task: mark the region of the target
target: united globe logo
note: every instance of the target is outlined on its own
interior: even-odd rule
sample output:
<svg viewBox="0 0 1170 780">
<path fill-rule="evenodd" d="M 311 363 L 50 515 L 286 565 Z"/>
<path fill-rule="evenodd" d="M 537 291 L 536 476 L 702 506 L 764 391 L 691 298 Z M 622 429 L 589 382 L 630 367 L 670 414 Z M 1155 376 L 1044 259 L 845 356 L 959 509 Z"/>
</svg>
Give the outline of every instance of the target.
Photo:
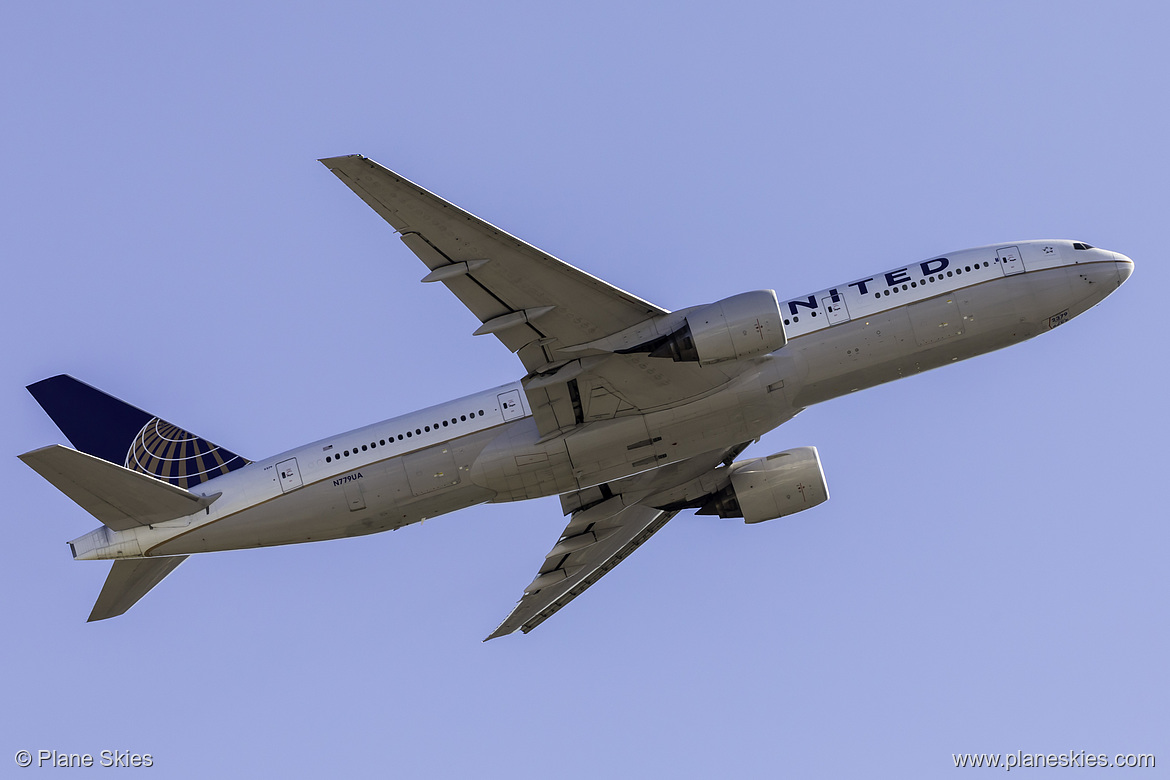
<svg viewBox="0 0 1170 780">
<path fill-rule="evenodd" d="M 147 422 L 133 439 L 124 464 L 126 468 L 158 478 L 185 489 L 229 472 L 248 463 L 244 458 L 159 418 L 155 417 Z"/>
</svg>

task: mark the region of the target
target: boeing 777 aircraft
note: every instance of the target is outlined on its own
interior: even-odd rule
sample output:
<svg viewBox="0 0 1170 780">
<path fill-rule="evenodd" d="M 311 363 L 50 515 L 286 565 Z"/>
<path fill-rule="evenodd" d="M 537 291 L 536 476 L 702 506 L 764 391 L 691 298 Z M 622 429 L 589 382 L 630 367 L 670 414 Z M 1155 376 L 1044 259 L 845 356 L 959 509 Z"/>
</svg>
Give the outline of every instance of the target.
<svg viewBox="0 0 1170 780">
<path fill-rule="evenodd" d="M 1055 328 L 1103 300 L 1130 276 L 1134 263 L 1123 255 L 1068 240 L 1015 241 L 950 253 L 780 301 L 773 290 L 758 290 L 673 312 L 620 290 L 523 242 L 358 154 L 320 161 L 395 230 L 429 270 L 422 282 L 443 284 L 483 322 L 474 335 L 492 334 L 517 355 L 526 373 L 519 381 L 252 461 L 63 374 L 35 383 L 28 389 L 76 448 L 53 445 L 22 454 L 21 459 L 102 523 L 70 544 L 75 560 L 115 560 L 89 621 L 121 615 L 191 554 L 342 538 L 394 529 L 477 504 L 559 495 L 568 522 L 512 611 L 487 639 L 532 629 L 575 598 L 685 509 L 757 523 L 810 509 L 829 497 L 817 449 L 803 446 L 764 457 L 735 460 L 750 444 L 812 404 L 1007 346 Z"/>
</svg>

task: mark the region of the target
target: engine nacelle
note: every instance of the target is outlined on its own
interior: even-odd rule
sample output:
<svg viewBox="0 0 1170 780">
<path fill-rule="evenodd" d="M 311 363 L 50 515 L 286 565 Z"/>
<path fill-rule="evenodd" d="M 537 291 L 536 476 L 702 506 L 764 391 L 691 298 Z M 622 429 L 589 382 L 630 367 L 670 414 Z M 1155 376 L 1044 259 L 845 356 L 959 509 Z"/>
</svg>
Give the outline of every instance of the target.
<svg viewBox="0 0 1170 780">
<path fill-rule="evenodd" d="M 716 514 L 721 517 L 743 517 L 746 523 L 756 523 L 793 514 L 827 501 L 829 494 L 816 447 L 801 447 L 753 460 L 731 464 L 730 486 L 717 493 L 699 510 L 699 514 Z"/>
<path fill-rule="evenodd" d="M 668 336 L 650 352 L 652 357 L 671 357 L 675 362 L 690 361 L 705 365 L 767 354 L 783 347 L 786 342 L 783 320 L 775 293 L 771 290 L 759 290 L 736 295 L 696 309 L 686 315 L 684 326 Z"/>
</svg>

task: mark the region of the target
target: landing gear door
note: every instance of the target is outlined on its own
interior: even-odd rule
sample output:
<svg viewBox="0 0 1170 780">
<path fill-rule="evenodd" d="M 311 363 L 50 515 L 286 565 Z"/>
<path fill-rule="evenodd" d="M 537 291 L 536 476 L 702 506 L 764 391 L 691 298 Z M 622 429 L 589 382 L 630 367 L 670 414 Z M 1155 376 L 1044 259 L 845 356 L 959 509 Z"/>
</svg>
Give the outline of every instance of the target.
<svg viewBox="0 0 1170 780">
<path fill-rule="evenodd" d="M 520 397 L 520 393 L 517 389 L 498 395 L 498 400 L 504 420 L 507 421 L 523 417 L 524 413 Z"/>
<path fill-rule="evenodd" d="M 286 493 L 301 487 L 303 483 L 302 482 L 297 462 L 295 458 L 291 458 L 277 464 L 277 469 L 282 492 Z"/>
<path fill-rule="evenodd" d="M 1005 276 L 1020 273 L 1026 270 L 1024 266 L 1019 248 L 1014 246 L 1001 248 L 997 252 L 997 260 Z"/>
</svg>

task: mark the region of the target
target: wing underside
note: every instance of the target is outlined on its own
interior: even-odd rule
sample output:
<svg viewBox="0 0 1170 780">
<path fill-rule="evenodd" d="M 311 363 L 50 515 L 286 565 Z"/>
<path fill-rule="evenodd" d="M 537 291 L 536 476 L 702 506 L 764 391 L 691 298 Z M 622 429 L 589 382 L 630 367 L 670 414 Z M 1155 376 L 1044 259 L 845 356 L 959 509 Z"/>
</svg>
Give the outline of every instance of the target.
<svg viewBox="0 0 1170 780">
<path fill-rule="evenodd" d="M 576 356 L 561 350 L 604 338 L 668 311 L 615 287 L 548 254 L 452 204 L 365 157 L 352 155 L 321 159 L 330 170 L 400 234 L 402 240 L 431 271 L 422 281 L 444 283 L 482 323 L 476 334 L 494 334 L 510 350 L 517 353 L 528 371 L 534 372 Z"/>
<path fill-rule="evenodd" d="M 624 506 L 620 495 L 591 509 L 576 513 L 517 606 L 487 639 L 492 639 L 520 630 L 527 633 L 578 596 L 616 566 L 669 521 L 677 513 L 642 505 Z"/>
<path fill-rule="evenodd" d="M 562 608 L 609 572 L 673 518 L 681 506 L 692 505 L 696 498 L 718 490 L 726 484 L 726 470 L 718 466 L 728 463 L 748 445 L 742 444 L 727 450 L 715 451 L 644 473 L 562 497 L 562 507 L 573 516 L 515 608 L 485 641 L 517 631 L 528 632 Z"/>
</svg>

